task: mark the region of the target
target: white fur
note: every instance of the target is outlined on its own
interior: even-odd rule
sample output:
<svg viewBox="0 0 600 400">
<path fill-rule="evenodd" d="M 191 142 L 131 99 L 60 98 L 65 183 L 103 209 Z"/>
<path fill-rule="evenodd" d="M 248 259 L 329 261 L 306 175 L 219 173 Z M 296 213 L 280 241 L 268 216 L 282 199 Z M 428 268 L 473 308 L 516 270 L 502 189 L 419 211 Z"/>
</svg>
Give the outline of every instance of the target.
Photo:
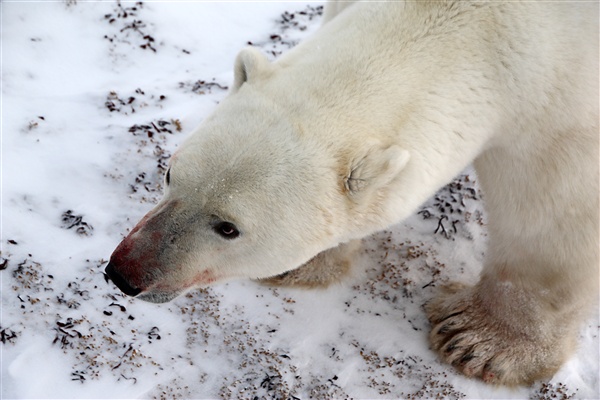
<svg viewBox="0 0 600 400">
<path fill-rule="evenodd" d="M 481 319 L 472 330 L 488 329 L 493 337 L 501 337 L 494 328 L 517 332 L 530 323 L 533 336 L 562 354 L 561 338 L 547 332 L 554 329 L 572 337 L 582 308 L 594 298 L 598 284 L 598 5 L 580 2 L 520 2 L 399 1 L 382 3 L 334 3 L 325 11 L 325 24 L 314 36 L 271 64 L 254 49 L 243 49 L 236 61 L 234 86 L 230 95 L 177 152 L 171 163 L 171 182 L 159 207 L 115 253 L 111 261 L 131 283 L 143 289 L 142 299 L 166 301 L 187 288 L 235 278 L 266 278 L 295 269 L 321 252 L 399 222 L 473 161 L 485 194 L 489 223 L 490 248 L 480 284 L 475 288 L 451 290 L 428 310 L 434 324 L 444 323 L 445 315 L 475 298 L 482 307 L 468 321 Z M 533 361 L 515 361 L 503 353 L 512 375 L 483 366 L 474 375 L 503 383 L 523 383 L 542 373 L 529 370 Z M 153 272 L 140 277 L 135 258 L 122 249 L 134 247 L 147 248 L 134 253 L 156 260 Z M 225 241 L 210 228 L 220 219 L 236 223 L 242 235 Z M 180 244 L 160 246 L 160 253 L 147 243 L 157 228 Z M 441 350 L 448 339 L 437 325 L 432 343 Z M 563 355 L 535 362 L 561 365 Z M 500 359 L 498 346 L 489 345 L 495 359 Z"/>
</svg>

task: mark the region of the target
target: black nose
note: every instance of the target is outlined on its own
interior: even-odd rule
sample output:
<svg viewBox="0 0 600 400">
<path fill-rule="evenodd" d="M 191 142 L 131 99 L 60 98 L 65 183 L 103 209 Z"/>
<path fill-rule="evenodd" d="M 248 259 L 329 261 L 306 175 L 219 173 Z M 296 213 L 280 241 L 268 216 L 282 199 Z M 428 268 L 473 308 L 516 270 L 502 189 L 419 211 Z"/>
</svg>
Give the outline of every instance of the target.
<svg viewBox="0 0 600 400">
<path fill-rule="evenodd" d="M 142 290 L 138 288 L 133 288 L 115 269 L 114 264 L 110 263 L 106 266 L 105 272 L 108 276 L 113 282 L 121 291 L 127 295 L 131 296 L 135 296 L 139 294 Z"/>
</svg>

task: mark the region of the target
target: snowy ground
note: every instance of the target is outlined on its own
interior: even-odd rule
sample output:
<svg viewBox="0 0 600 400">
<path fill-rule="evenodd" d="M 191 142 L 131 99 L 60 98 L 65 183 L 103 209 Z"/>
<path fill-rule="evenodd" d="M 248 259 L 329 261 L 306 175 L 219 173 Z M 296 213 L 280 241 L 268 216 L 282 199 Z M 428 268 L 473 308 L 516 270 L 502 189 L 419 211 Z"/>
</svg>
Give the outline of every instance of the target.
<svg viewBox="0 0 600 400">
<path fill-rule="evenodd" d="M 407 221 L 365 240 L 365 248 L 352 279 L 328 290 L 306 291 L 267 288 L 253 282 L 238 282 L 196 291 L 165 305 L 156 305 L 126 298 L 104 277 L 103 270 L 115 245 L 160 196 L 165 163 L 181 141 L 225 96 L 232 79 L 232 64 L 237 51 L 250 42 L 274 57 L 319 27 L 320 3 L 133 3 L 65 1 L 59 2 L 6 2 L 1 6 L 2 70 L 2 196 L 0 361 L 2 398 L 520 398 L 599 398 L 598 319 L 593 317 L 582 328 L 579 351 L 550 382 L 540 382 L 530 388 L 494 388 L 458 375 L 438 361 L 427 345 L 428 324 L 421 307 L 441 282 L 457 279 L 474 283 L 485 252 L 485 215 L 475 176 L 468 170 Z"/>
</svg>

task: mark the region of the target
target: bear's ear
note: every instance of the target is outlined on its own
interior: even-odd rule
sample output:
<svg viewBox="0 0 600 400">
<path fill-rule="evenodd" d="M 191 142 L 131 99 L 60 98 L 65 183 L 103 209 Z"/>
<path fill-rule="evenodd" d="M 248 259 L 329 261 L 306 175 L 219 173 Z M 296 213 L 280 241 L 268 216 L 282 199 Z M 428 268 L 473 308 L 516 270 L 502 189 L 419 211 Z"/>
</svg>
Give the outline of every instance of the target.
<svg viewBox="0 0 600 400">
<path fill-rule="evenodd" d="M 352 200 L 356 202 L 362 202 L 375 192 L 389 184 L 404 168 L 410 159 L 410 155 L 408 151 L 396 145 L 391 145 L 388 147 L 374 146 L 362 157 L 357 158 L 350 166 L 350 170 L 346 177 L 344 183 L 346 191 Z"/>
<path fill-rule="evenodd" d="M 244 83 L 251 80 L 261 71 L 263 71 L 269 68 L 270 64 L 266 57 L 258 50 L 252 47 L 247 47 L 240 52 L 235 60 L 234 71 L 234 83 L 231 92 L 233 93 L 237 92 Z"/>
</svg>

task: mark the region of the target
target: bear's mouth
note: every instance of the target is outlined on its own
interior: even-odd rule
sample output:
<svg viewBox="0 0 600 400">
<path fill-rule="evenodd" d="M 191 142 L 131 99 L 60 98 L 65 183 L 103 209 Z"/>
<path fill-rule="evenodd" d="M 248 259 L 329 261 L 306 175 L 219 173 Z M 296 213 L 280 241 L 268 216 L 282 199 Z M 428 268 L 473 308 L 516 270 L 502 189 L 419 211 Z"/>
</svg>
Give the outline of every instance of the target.
<svg viewBox="0 0 600 400">
<path fill-rule="evenodd" d="M 132 297 L 154 303 L 162 303 L 169 302 L 180 294 L 180 292 L 174 291 L 168 291 L 144 290 L 140 288 L 135 288 L 118 272 L 113 263 L 109 263 L 105 269 L 105 273 L 116 286 L 125 294 Z"/>
<path fill-rule="evenodd" d="M 207 270 L 201 272 L 188 281 L 173 285 L 173 283 L 161 282 L 157 282 L 150 286 L 144 285 L 141 287 L 133 287 L 129 280 L 121 275 L 114 263 L 110 262 L 105 268 L 105 272 L 109 279 L 126 295 L 145 301 L 153 303 L 164 303 L 169 302 L 189 290 L 198 287 L 205 287 L 214 283 L 217 279 L 211 271 Z"/>
</svg>

